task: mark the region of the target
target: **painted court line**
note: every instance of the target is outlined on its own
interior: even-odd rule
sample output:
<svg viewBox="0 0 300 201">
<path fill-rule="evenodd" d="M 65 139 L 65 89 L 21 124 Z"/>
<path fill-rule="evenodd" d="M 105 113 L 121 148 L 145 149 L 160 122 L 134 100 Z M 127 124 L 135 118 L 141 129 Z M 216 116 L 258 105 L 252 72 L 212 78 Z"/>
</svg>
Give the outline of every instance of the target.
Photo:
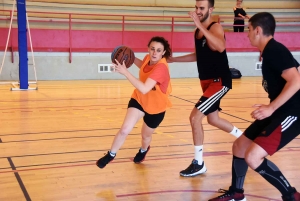
<svg viewBox="0 0 300 201">
<path fill-rule="evenodd" d="M 25 172 L 30 171 L 45 170 L 54 169 L 69 168 L 76 167 L 87 166 L 96 165 L 96 159 L 95 162 L 84 163 L 67 165 L 56 166 L 48 167 L 33 168 L 29 168 L 17 170 L 16 169 L 4 171 L 0 171 L 0 174 L 11 173 Z M 147 158 L 147 161 L 169 160 L 170 160 L 182 158 L 189 158 L 192 156 L 190 155 L 184 155 L 186 156 L 182 156 L 172 157 L 173 156 L 167 157 L 168 156 L 157 158 Z M 230 153 L 228 152 L 216 152 L 218 153 L 213 153 L 210 154 L 208 153 L 204 155 L 208 156 L 217 156 L 226 155 L 230 155 Z M 132 162 L 132 158 L 126 158 L 128 159 L 123 159 L 118 161 L 114 160 L 113 162 L 110 163 L 125 163 Z M 52 164 L 48 164 L 46 165 L 50 165 Z"/>
<path fill-rule="evenodd" d="M 24 195 L 24 196 L 26 199 L 26 201 L 31 201 L 31 199 L 23 182 L 18 172 L 14 172 L 14 174 L 22 191 Z M 10 165 L 13 171 L 17 170 L 16 169 L 12 160 L 9 156 L 8 158 L 7 158 Z"/>
<path fill-rule="evenodd" d="M 116 195 L 116 197 L 131 197 L 143 195 L 159 194 L 166 193 L 183 193 L 188 192 L 188 193 L 192 192 L 207 193 L 216 193 L 216 191 L 208 190 L 166 190 L 164 191 L 158 191 L 146 192 L 140 193 L 124 194 Z M 256 198 L 264 199 L 268 201 L 281 201 L 279 200 L 270 198 L 262 196 L 258 196 L 249 194 L 245 194 L 246 196 Z"/>
</svg>

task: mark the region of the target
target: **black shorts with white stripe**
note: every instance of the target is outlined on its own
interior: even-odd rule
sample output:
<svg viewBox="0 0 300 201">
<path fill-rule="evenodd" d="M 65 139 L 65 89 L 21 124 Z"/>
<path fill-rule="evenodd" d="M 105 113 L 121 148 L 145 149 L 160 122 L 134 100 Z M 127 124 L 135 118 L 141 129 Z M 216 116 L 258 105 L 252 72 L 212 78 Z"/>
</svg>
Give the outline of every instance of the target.
<svg viewBox="0 0 300 201">
<path fill-rule="evenodd" d="M 195 107 L 201 112 L 206 115 L 207 115 L 218 110 L 220 111 L 221 110 L 220 106 L 220 102 L 221 100 L 226 94 L 230 89 L 229 88 L 225 86 L 221 86 L 220 88 L 214 87 L 208 87 L 208 88 L 200 99 L 196 104 Z"/>
<path fill-rule="evenodd" d="M 276 113 L 265 119 L 261 120 L 257 120 L 254 122 L 245 130 L 244 135 L 248 138 L 253 141 L 264 149 L 270 156 L 282 148 L 295 138 L 300 134 L 300 113 L 296 113 L 284 114 Z"/>
</svg>

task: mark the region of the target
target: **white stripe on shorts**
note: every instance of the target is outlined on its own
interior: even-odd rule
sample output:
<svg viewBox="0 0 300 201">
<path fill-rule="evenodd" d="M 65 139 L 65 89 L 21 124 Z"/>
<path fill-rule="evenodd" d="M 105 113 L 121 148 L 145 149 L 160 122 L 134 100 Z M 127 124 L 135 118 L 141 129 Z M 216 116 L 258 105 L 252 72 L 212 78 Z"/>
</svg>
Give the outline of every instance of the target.
<svg viewBox="0 0 300 201">
<path fill-rule="evenodd" d="M 282 129 L 281 132 L 282 132 L 289 128 L 293 123 L 294 122 L 297 120 L 297 117 L 292 116 L 288 116 L 281 124 L 282 125 Z"/>
<path fill-rule="evenodd" d="M 199 110 L 203 113 L 204 113 L 213 105 L 225 94 L 226 94 L 227 91 L 228 93 L 229 88 L 225 86 L 223 86 L 223 88 L 212 96 L 207 99 L 207 100 L 200 104 L 197 108 Z"/>
</svg>

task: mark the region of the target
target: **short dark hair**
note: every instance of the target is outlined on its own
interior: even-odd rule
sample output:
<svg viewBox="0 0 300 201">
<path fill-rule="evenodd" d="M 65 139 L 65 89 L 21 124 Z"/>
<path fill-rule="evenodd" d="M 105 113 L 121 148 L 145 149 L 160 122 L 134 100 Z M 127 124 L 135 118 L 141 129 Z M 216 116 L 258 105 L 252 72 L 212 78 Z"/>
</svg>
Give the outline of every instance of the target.
<svg viewBox="0 0 300 201">
<path fill-rule="evenodd" d="M 214 2 L 216 1 L 212 0 L 207 0 L 209 5 L 209 8 L 214 7 Z M 206 1 L 204 0 L 195 0 L 198 1 Z"/>
<path fill-rule="evenodd" d="M 274 17 L 271 13 L 265 12 L 261 12 L 252 16 L 249 20 L 249 23 L 250 21 L 253 28 L 254 29 L 259 26 L 260 27 L 261 27 L 263 31 L 263 35 L 268 36 L 274 36 L 276 26 L 276 22 Z"/>
<path fill-rule="evenodd" d="M 159 36 L 156 36 L 152 38 L 151 39 L 148 44 L 148 48 L 150 45 L 152 41 L 153 43 L 153 41 L 161 43 L 164 47 L 165 54 L 162 56 L 167 59 L 172 55 L 171 48 L 168 41 L 164 38 Z"/>
</svg>

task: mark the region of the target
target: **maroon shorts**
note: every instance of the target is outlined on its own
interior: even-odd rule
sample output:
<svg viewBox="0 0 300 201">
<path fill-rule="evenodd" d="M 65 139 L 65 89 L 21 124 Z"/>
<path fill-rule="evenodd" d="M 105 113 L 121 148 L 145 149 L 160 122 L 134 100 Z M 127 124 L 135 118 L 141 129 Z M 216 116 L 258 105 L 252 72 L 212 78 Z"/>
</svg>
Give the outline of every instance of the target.
<svg viewBox="0 0 300 201">
<path fill-rule="evenodd" d="M 262 120 L 257 120 L 254 122 L 245 130 L 244 135 L 248 138 L 253 141 L 260 146 L 270 155 L 272 155 L 283 147 L 299 135 L 300 131 L 300 121 L 299 119 L 300 113 L 292 114 L 274 114 L 267 118 Z"/>
</svg>

